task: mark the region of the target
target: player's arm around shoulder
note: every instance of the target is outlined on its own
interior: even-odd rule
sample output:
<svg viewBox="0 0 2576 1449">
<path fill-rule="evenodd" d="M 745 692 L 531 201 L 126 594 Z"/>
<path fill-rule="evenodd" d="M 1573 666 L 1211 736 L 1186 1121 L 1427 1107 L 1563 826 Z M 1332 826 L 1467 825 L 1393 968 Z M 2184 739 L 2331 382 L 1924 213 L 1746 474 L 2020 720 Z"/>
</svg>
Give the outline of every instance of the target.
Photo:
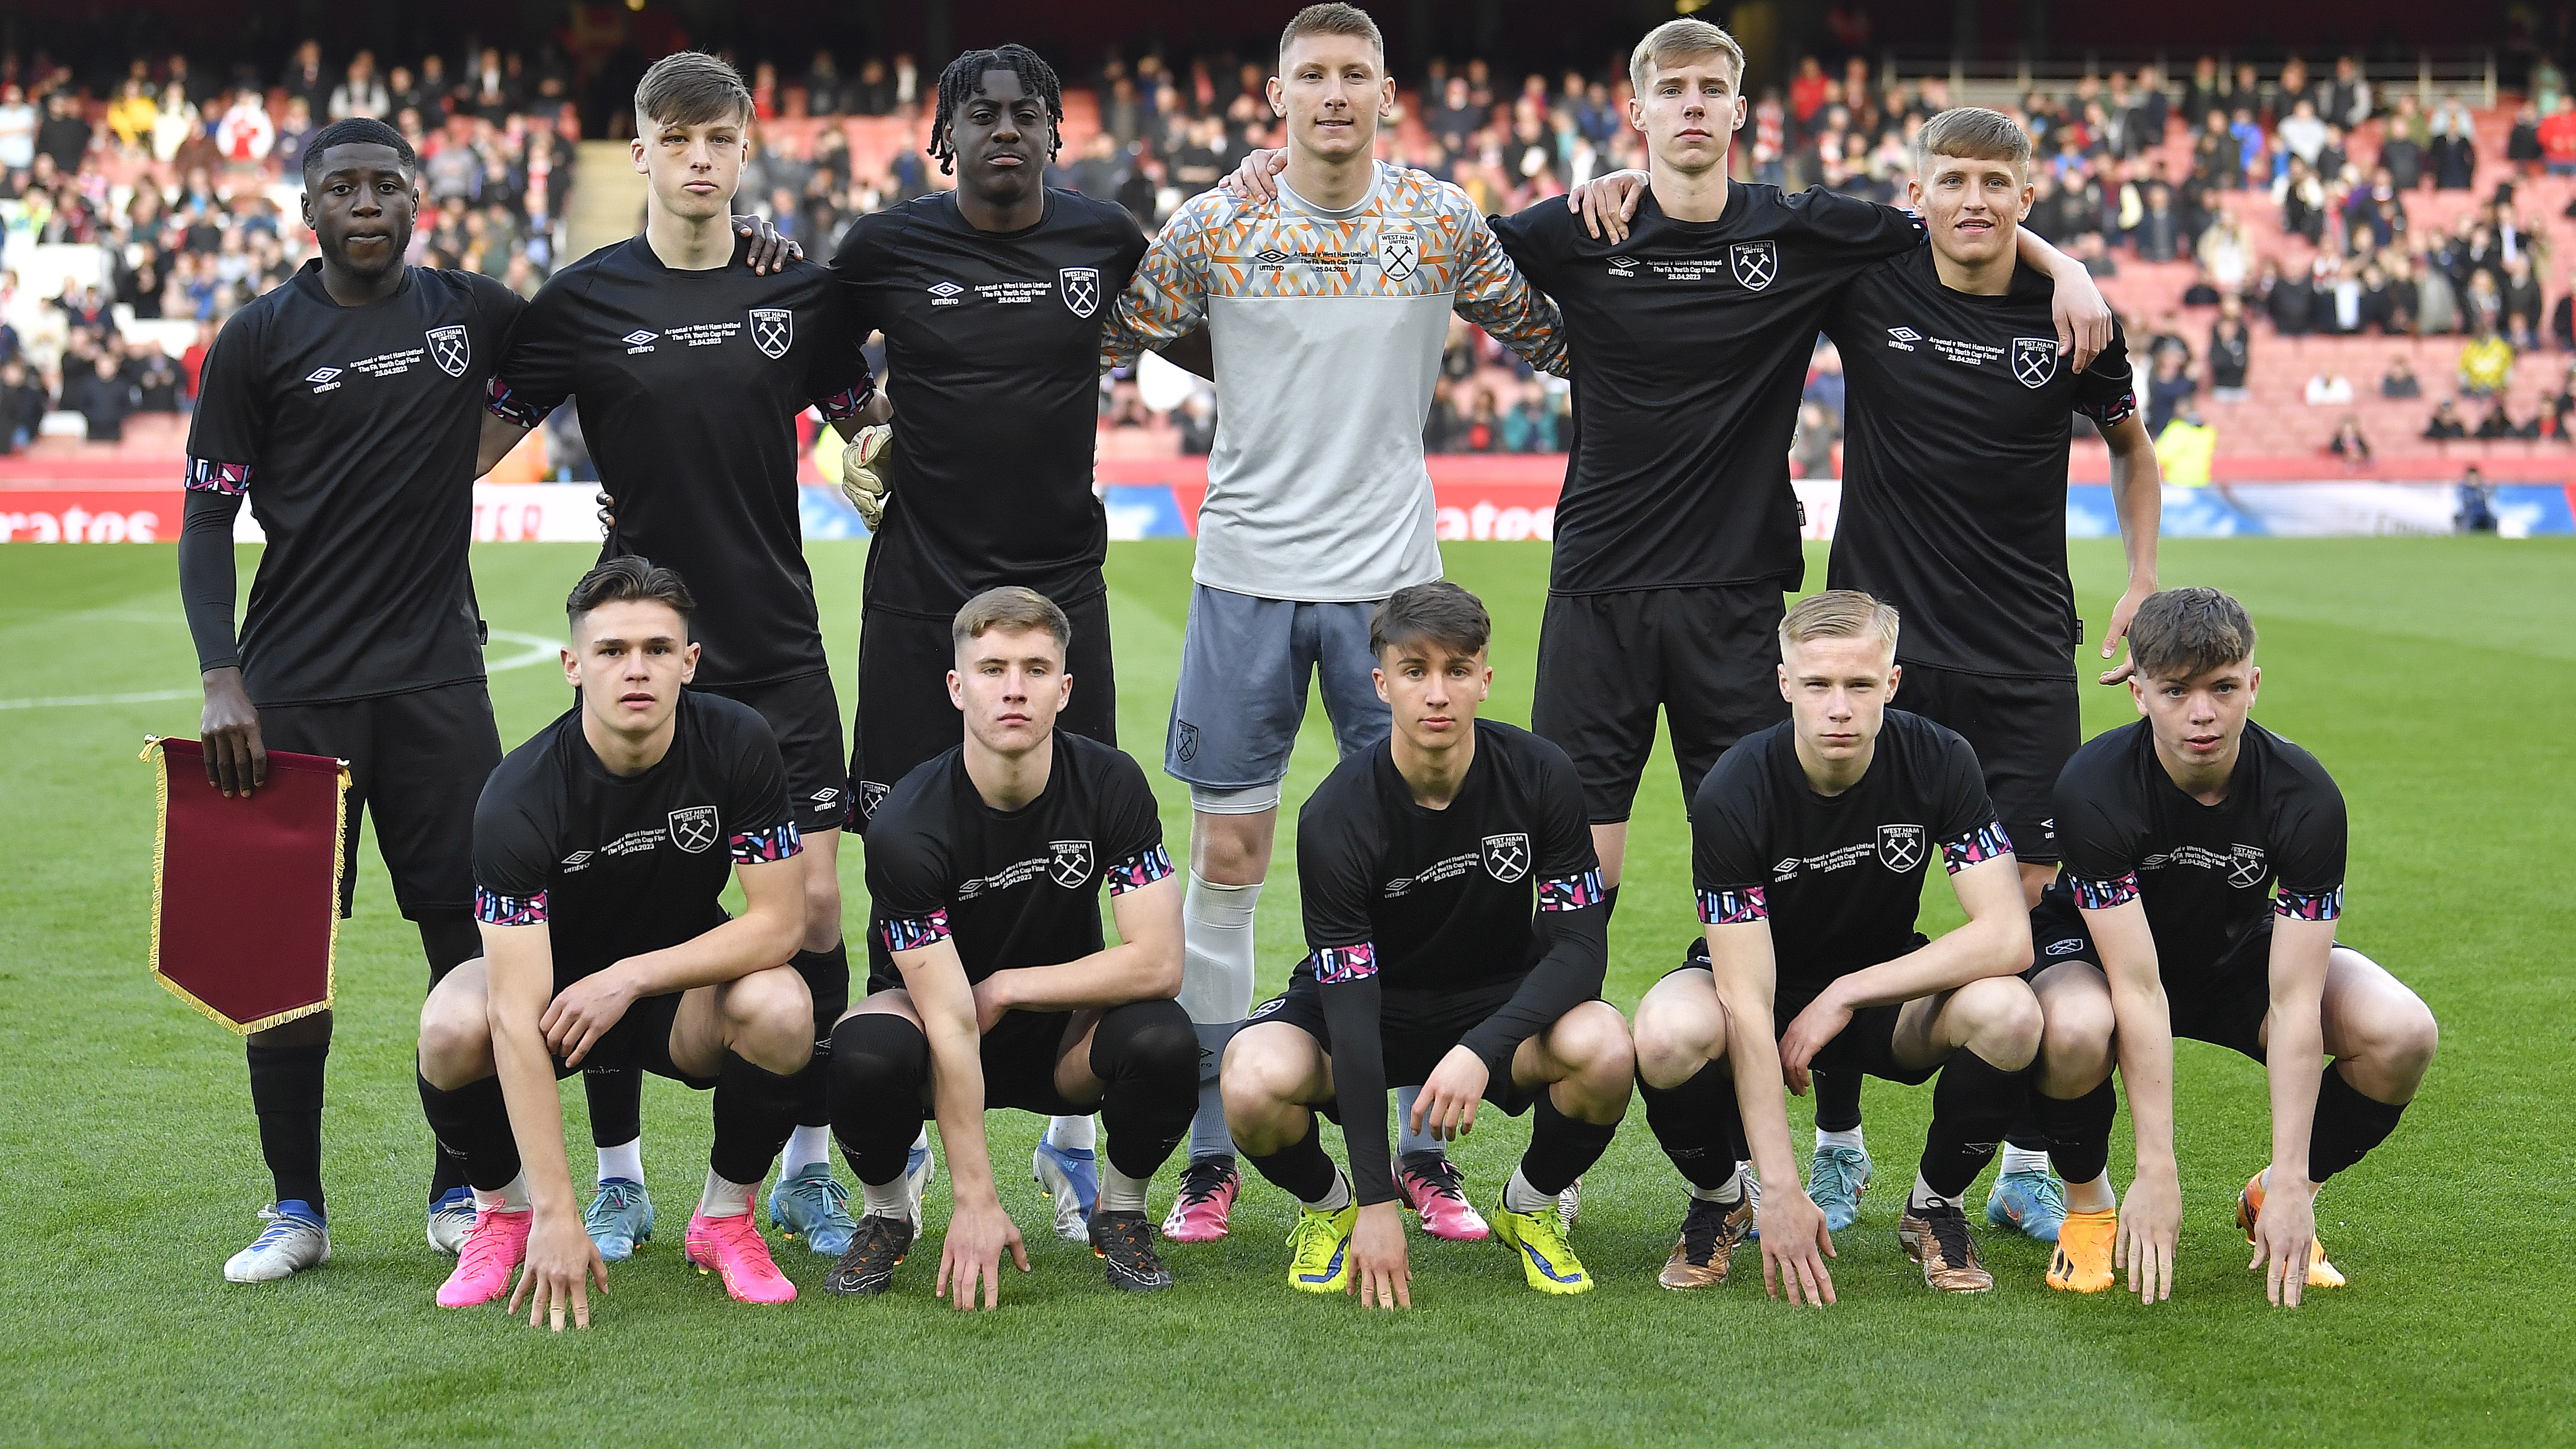
<svg viewBox="0 0 2576 1449">
<path fill-rule="evenodd" d="M 1525 359 L 1532 367 L 1559 377 L 1570 376 L 1571 365 L 1564 332 L 1564 320 L 1557 303 L 1524 274 L 1484 216 L 1458 186 L 1417 173 L 1406 173 L 1434 186 L 1442 225 L 1456 227 L 1455 310 Z"/>
<path fill-rule="evenodd" d="M 1201 194 L 1179 207 L 1148 246 L 1102 330 L 1101 371 L 1133 365 L 1142 351 L 1166 346 L 1202 326 L 1207 316 L 1209 287 L 1207 260 L 1213 237 L 1231 225 L 1245 205 L 1220 190 Z"/>
</svg>

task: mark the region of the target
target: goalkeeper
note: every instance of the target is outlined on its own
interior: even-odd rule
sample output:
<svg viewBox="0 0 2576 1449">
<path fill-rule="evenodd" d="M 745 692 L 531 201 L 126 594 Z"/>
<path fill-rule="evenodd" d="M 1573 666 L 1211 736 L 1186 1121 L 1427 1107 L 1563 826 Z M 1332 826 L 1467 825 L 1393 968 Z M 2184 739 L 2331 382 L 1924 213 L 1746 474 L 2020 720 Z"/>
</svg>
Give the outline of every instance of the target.
<svg viewBox="0 0 2576 1449">
<path fill-rule="evenodd" d="M 882 332 L 894 426 L 863 429 L 843 449 L 837 474 L 874 536 L 867 559 L 849 784 L 859 832 L 892 787 L 917 766 L 957 747 L 959 720 L 945 683 L 956 656 L 951 623 L 966 601 L 995 586 L 1022 585 L 1057 602 L 1069 618 L 1071 692 L 1057 729 L 1115 745 L 1117 700 L 1105 582 L 1107 518 L 1093 485 L 1102 327 L 1147 247 L 1132 218 L 1115 204 L 1042 184 L 1060 142 L 1061 90 L 1051 67 L 1020 45 L 961 54 L 940 76 L 930 153 L 958 185 L 854 220 L 831 263 L 857 333 Z M 1088 1116 L 1056 1119 L 1032 1169 L 1054 1201 L 1058 1234 L 1081 1241 L 1098 1193 L 1093 1123 Z M 1212 370 L 1203 329 L 1172 344 L 1165 355 L 1203 376 Z"/>
</svg>

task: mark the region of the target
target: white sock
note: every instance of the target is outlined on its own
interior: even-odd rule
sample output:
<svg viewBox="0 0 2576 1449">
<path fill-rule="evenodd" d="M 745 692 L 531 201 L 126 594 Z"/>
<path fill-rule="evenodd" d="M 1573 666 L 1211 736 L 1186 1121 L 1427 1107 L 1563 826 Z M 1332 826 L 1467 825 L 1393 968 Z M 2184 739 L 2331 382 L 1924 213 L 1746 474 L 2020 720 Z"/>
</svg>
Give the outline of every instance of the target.
<svg viewBox="0 0 2576 1449">
<path fill-rule="evenodd" d="M 2089 1183 L 2066 1183 L 2064 1196 L 2068 1212 L 2100 1212 L 2116 1210 L 2117 1200 L 2107 1170 Z"/>
<path fill-rule="evenodd" d="M 860 1184 L 864 1207 L 864 1214 L 898 1220 L 908 1219 L 911 1211 L 910 1200 L 905 1178 L 899 1177 L 884 1185 Z"/>
<path fill-rule="evenodd" d="M 1841 1147 L 1866 1153 L 1862 1128 L 1856 1127 L 1847 1131 L 1831 1131 L 1819 1130 L 1816 1135 L 1816 1149 L 1819 1154 L 1830 1148 Z"/>
<path fill-rule="evenodd" d="M 758 1184 L 737 1184 L 723 1178 L 710 1167 L 698 1209 L 699 1215 L 710 1218 L 742 1216 L 750 1212 L 751 1200 Z"/>
<path fill-rule="evenodd" d="M 523 1212 L 530 1208 L 526 1178 L 523 1171 L 496 1193 L 476 1189 L 474 1195 L 478 1211 Z"/>
<path fill-rule="evenodd" d="M 643 1179 L 639 1137 L 620 1145 L 596 1148 L 598 1180 L 605 1181 L 614 1177 L 641 1183 Z"/>
<path fill-rule="evenodd" d="M 829 1163 L 832 1141 L 829 1127 L 825 1125 L 799 1125 L 793 1131 L 785 1147 L 780 1171 L 782 1176 L 791 1175 L 810 1165 Z"/>
<path fill-rule="evenodd" d="M 2044 1150 L 2029 1150 L 2006 1143 L 2000 1151 L 1998 1176 L 2021 1172 L 2046 1174 L 2050 1169 L 2048 1153 Z"/>
<path fill-rule="evenodd" d="M 1737 1168 L 1724 1183 L 1713 1189 L 1693 1186 L 1690 1190 L 1691 1197 L 1699 1200 L 1723 1204 L 1735 1203 L 1741 1199 L 1744 1189 L 1743 1184 L 1744 1178 L 1743 1165 L 1739 1164 Z"/>
<path fill-rule="evenodd" d="M 1049 1145 L 1066 1150 L 1095 1150 L 1097 1141 L 1097 1122 L 1092 1114 L 1052 1117 L 1045 1139 Z"/>
<path fill-rule="evenodd" d="M 1352 1193 L 1347 1176 L 1337 1169 L 1333 1185 L 1323 1199 L 1302 1203 L 1307 1209 L 1317 1211 L 1336 1212 L 1352 1202 Z"/>
<path fill-rule="evenodd" d="M 1920 1209 L 1936 1203 L 1956 1208 L 1961 1207 L 1961 1198 L 1945 1197 L 1932 1191 L 1918 1170 L 1917 1182 L 1909 1199 L 1909 1208 Z"/>
<path fill-rule="evenodd" d="M 1254 919 L 1262 884 L 1237 885 L 1208 882 L 1192 871 L 1184 895 L 1184 979 L 1177 1000 L 1194 1023 L 1228 1023 L 1243 1020 L 1250 1007 L 1255 979 Z"/>
<path fill-rule="evenodd" d="M 1503 1197 L 1503 1205 L 1508 1212 L 1525 1213 L 1556 1210 L 1559 1197 L 1555 1194 L 1543 1194 L 1530 1185 L 1521 1168 L 1516 1167 L 1506 1186 Z"/>
<path fill-rule="evenodd" d="M 1097 1210 L 1141 1213 L 1145 1210 L 1150 1179 L 1130 1177 L 1119 1170 L 1113 1162 L 1104 1157 L 1100 1165 L 1100 1192 Z"/>
</svg>

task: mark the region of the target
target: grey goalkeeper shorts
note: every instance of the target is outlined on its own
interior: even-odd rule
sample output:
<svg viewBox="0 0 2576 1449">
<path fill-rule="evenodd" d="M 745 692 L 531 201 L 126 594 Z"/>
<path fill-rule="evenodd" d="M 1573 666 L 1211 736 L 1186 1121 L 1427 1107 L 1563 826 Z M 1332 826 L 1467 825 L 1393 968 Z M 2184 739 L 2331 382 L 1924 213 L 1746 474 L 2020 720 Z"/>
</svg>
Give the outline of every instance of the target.
<svg viewBox="0 0 2576 1449">
<path fill-rule="evenodd" d="M 1385 741 L 1391 730 L 1389 707 L 1376 693 L 1367 636 L 1377 602 L 1312 603 L 1267 599 L 1194 584 L 1186 625 L 1178 681 L 1167 739 L 1166 771 L 1200 791 L 1251 791 L 1282 782 L 1307 707 L 1310 679 L 1319 674 L 1324 705 L 1343 757 Z"/>
</svg>

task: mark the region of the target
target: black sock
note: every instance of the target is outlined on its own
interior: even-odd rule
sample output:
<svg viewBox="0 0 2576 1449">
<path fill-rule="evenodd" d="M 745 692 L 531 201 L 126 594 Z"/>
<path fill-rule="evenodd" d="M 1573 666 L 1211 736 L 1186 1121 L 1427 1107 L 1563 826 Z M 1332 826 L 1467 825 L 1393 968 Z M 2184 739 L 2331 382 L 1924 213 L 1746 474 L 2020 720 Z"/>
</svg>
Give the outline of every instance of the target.
<svg viewBox="0 0 2576 1449">
<path fill-rule="evenodd" d="M 2083 1097 L 2072 1099 L 2053 1098 L 2033 1086 L 2028 1094 L 2028 1112 L 2059 1176 L 2069 1184 L 2090 1183 L 2101 1176 L 2106 1166 L 2117 1101 L 2113 1082 L 2108 1078 Z"/>
<path fill-rule="evenodd" d="M 1722 1187 L 1735 1172 L 1742 1129 L 1731 1073 L 1709 1063 L 1685 1082 L 1672 1088 L 1656 1088 L 1639 1076 L 1638 1083 L 1649 1129 L 1678 1170 L 1696 1188 L 1709 1192 Z"/>
<path fill-rule="evenodd" d="M 2312 1125 L 2309 1171 L 2311 1182 L 2321 1184 L 2340 1171 L 2353 1165 L 2394 1131 L 2407 1104 L 2386 1104 L 2367 1097 L 2349 1083 L 2331 1063 L 2324 1072 Z"/>
<path fill-rule="evenodd" d="M 806 981 L 813 1003 L 816 1040 L 813 1059 L 798 1075 L 800 1098 L 796 1121 L 798 1126 L 825 1126 L 831 1122 L 828 1081 L 833 1029 L 847 1008 L 850 972 L 846 942 L 838 942 L 824 951 L 799 950 L 790 963 Z"/>
<path fill-rule="evenodd" d="M 428 965 L 430 985 L 433 991 L 458 964 L 480 957 L 482 948 L 478 924 L 469 910 L 426 912 L 415 921 Z M 433 1206 L 451 1192 L 468 1186 L 461 1157 L 439 1150 L 433 1140 L 433 1174 L 426 1201 Z"/>
<path fill-rule="evenodd" d="M 765 1179 L 795 1127 L 802 1094 L 798 1075 L 769 1072 L 730 1050 L 723 1057 L 713 1098 L 713 1138 L 708 1162 L 716 1175 L 734 1184 L 756 1184 Z"/>
<path fill-rule="evenodd" d="M 1200 1053 L 1197 1033 L 1177 1001 L 1161 1000 L 1125 1004 L 1103 1012 L 1095 1029 L 1089 1054 L 1089 1067 L 1107 1086 L 1100 1108 L 1110 1162 L 1121 1174 L 1140 1179 L 1152 1178 L 1190 1129 L 1197 1108 Z"/>
<path fill-rule="evenodd" d="M 450 1090 L 437 1088 L 420 1075 L 418 1085 L 425 1114 L 444 1153 L 462 1161 L 464 1176 L 477 1191 L 499 1192 L 520 1174 L 521 1159 L 509 1121 L 503 1091 L 496 1075 Z"/>
<path fill-rule="evenodd" d="M 321 1179 L 321 1123 L 329 1042 L 290 1046 L 267 1046 L 253 1042 L 246 1046 L 252 1102 L 258 1123 L 263 1154 L 272 1176 L 276 1201 L 305 1201 L 318 1216 L 326 1212 Z"/>
<path fill-rule="evenodd" d="M 2048 1152 L 2051 1144 L 2039 1120 L 2036 1109 L 2026 1103 L 2006 1133 L 2005 1142 L 2012 1147 L 2027 1152 Z M 2037 1094 L 2036 1087 L 2026 1084 L 2026 1092 L 2034 1098 Z"/>
<path fill-rule="evenodd" d="M 1618 1124 L 1594 1124 L 1569 1117 L 1556 1107 L 1548 1090 L 1541 1090 L 1535 1103 L 1531 1142 L 1520 1163 L 1520 1174 L 1534 1192 L 1552 1196 L 1561 1192 L 1601 1158 L 1613 1138 Z"/>
<path fill-rule="evenodd" d="M 850 1169 L 862 1184 L 882 1187 L 902 1178 L 910 1149 L 925 1120 L 920 1098 L 930 1073 L 929 1047 L 921 1028 L 892 1013 L 868 1013 L 848 1018 L 836 1027 L 830 1068 L 826 1075 L 834 1136 Z"/>
<path fill-rule="evenodd" d="M 1311 1117 L 1307 1130 L 1299 1140 L 1268 1156 L 1245 1154 L 1246 1158 L 1265 1179 L 1288 1192 L 1302 1204 L 1322 1200 L 1334 1192 L 1337 1169 L 1322 1147 L 1316 1123 Z"/>
<path fill-rule="evenodd" d="M 1839 1069 L 1832 1071 L 1811 1071 L 1811 1089 L 1815 1105 L 1814 1124 L 1817 1131 L 1854 1131 L 1862 1126 L 1861 1095 L 1864 1074 L 1856 1070 Z"/>
<path fill-rule="evenodd" d="M 1964 1046 L 1954 1051 L 1942 1068 L 1935 1088 L 1933 1112 L 1920 1169 L 1924 1185 L 1943 1198 L 1960 1198 L 1994 1156 L 2005 1131 L 2022 1108 L 2027 1067 L 2006 1070 L 1992 1065 Z"/>
<path fill-rule="evenodd" d="M 640 1139 L 640 1108 L 642 1072 L 639 1068 L 594 1066 L 583 1068 L 583 1082 L 594 1146 L 600 1148 L 617 1147 Z"/>
</svg>

